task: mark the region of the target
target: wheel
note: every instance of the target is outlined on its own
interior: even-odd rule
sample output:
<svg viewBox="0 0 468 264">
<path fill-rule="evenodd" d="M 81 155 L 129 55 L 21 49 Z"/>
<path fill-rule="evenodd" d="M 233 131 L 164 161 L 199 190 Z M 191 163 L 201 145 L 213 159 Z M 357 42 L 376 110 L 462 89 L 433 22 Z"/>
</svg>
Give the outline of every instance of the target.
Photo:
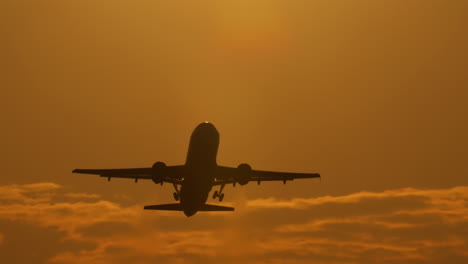
<svg viewBox="0 0 468 264">
<path fill-rule="evenodd" d="M 219 196 L 219 201 L 222 202 L 224 198 L 224 193 Z"/>
<path fill-rule="evenodd" d="M 174 199 L 177 201 L 179 201 L 179 196 L 175 191 L 173 194 Z"/>
<path fill-rule="evenodd" d="M 218 191 L 215 191 L 213 194 L 212 198 L 214 199 L 218 197 Z"/>
</svg>

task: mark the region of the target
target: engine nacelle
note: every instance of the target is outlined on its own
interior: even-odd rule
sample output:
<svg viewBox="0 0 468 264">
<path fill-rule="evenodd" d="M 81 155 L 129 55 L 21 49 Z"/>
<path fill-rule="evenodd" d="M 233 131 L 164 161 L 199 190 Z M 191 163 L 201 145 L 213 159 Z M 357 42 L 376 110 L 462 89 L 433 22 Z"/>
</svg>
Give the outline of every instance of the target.
<svg viewBox="0 0 468 264">
<path fill-rule="evenodd" d="M 154 163 L 152 167 L 153 171 L 152 175 L 152 179 L 154 183 L 159 184 L 163 182 L 163 175 L 164 177 L 166 167 L 167 167 L 165 163 L 163 162 L 157 161 L 159 162 Z"/>
<path fill-rule="evenodd" d="M 241 185 L 245 185 L 250 181 L 252 173 L 252 169 L 250 165 L 243 163 L 244 164 L 240 164 L 237 168 L 237 173 L 236 178 L 237 182 Z"/>
</svg>

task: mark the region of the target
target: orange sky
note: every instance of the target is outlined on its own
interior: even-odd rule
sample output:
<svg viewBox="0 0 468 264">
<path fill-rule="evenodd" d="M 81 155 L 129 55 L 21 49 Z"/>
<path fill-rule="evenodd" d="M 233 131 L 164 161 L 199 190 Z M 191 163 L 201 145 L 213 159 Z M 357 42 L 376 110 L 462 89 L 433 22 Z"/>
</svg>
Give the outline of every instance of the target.
<svg viewBox="0 0 468 264">
<path fill-rule="evenodd" d="M 2 87 L 0 149 L 2 175 L 0 182 L 0 261 L 7 263 L 146 263 L 150 262 L 181 263 L 247 262 L 265 263 L 463 263 L 468 261 L 468 165 L 468 38 L 466 34 L 468 4 L 463 1 L 378 1 L 368 0 L 346 1 L 266 1 L 142 1 L 3 0 L 0 4 L 0 83 Z M 159 160 L 171 165 L 184 163 L 190 133 L 196 125 L 205 120 L 213 122 L 221 134 L 218 163 L 233 166 L 246 162 L 256 169 L 322 173 L 322 181 L 309 180 L 281 183 L 250 184 L 241 188 L 226 187 L 225 203 L 236 206 L 236 213 L 198 214 L 191 218 L 175 213 L 142 211 L 142 205 L 172 202 L 172 187 L 122 180 L 106 181 L 98 177 L 70 174 L 73 168 L 147 167 Z"/>
</svg>

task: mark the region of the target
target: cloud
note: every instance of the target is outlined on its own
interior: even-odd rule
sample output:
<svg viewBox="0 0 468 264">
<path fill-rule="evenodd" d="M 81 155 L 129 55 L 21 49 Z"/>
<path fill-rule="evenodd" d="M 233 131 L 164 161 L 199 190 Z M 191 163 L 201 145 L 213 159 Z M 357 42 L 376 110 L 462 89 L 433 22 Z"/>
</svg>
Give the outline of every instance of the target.
<svg viewBox="0 0 468 264">
<path fill-rule="evenodd" d="M 277 244 L 274 240 L 266 243 L 266 247 L 272 247 L 277 251 L 285 250 L 305 254 L 315 254 L 335 256 L 344 255 L 343 262 L 348 258 L 364 258 L 374 262 L 411 261 L 422 261 L 429 263 L 436 258 L 449 259 L 457 257 L 466 259 L 468 245 L 466 239 L 468 223 L 468 187 L 461 186 L 450 189 L 438 190 L 421 190 L 409 188 L 379 192 L 361 192 L 343 196 L 332 196 L 304 199 L 278 200 L 273 198 L 248 201 L 247 206 L 258 209 L 276 209 L 302 211 L 331 208 L 359 212 L 353 215 L 343 214 L 338 218 L 335 211 L 331 217 L 327 211 L 321 216 L 311 215 L 306 223 L 278 225 L 274 230 L 290 238 L 286 244 L 282 238 Z M 421 202 L 418 207 L 398 202 L 402 197 Z M 399 206 L 396 207 L 382 207 L 390 201 Z M 369 201 L 373 201 L 372 206 L 381 208 L 376 209 L 369 206 Z M 366 210 L 362 210 L 362 206 L 367 203 Z M 318 248 L 320 252 L 314 252 L 313 248 Z M 340 248 L 339 254 L 333 248 Z M 442 247 L 446 251 L 439 251 Z"/>
<path fill-rule="evenodd" d="M 0 186 L 0 202 L 6 203 L 7 202 L 39 203 L 51 200 L 50 199 L 50 192 L 51 192 L 62 187 L 58 184 L 45 182 L 46 183 L 42 183 L 19 185 L 14 185 Z"/>
<path fill-rule="evenodd" d="M 280 200 L 275 198 L 259 199 L 248 201 L 247 206 L 255 208 L 277 208 L 300 209 L 307 209 L 314 206 L 333 203 L 343 204 L 358 203 L 364 200 L 374 200 L 390 198 L 409 197 L 421 197 L 429 199 L 435 204 L 441 205 L 454 206 L 452 205 L 464 206 L 468 198 L 468 187 L 464 186 L 461 186 L 446 190 L 421 190 L 412 188 L 408 188 L 393 190 L 389 190 L 381 192 L 367 192 L 365 191 L 342 196 L 326 196 L 314 198 L 298 198 L 290 200 Z"/>
<path fill-rule="evenodd" d="M 77 193 L 67 193 L 63 196 L 66 197 L 76 199 L 96 199 L 100 198 L 100 195 L 95 194 Z"/>
<path fill-rule="evenodd" d="M 142 210 L 142 205 L 125 206 L 117 202 L 103 199 L 99 195 L 64 191 L 63 187 L 54 183 L 36 183 L 38 184 L 0 186 L 0 221 L 8 221 L 19 229 L 26 224 L 29 229 L 46 230 L 37 233 L 38 240 L 46 241 L 49 233 L 54 229 L 59 239 L 55 248 L 41 257 L 51 263 L 96 263 L 100 264 L 161 262 L 168 263 L 215 263 L 221 259 L 227 263 L 402 263 L 445 263 L 466 262 L 468 258 L 468 209 L 468 187 L 462 186 L 449 189 L 427 190 L 408 188 L 378 192 L 361 192 L 340 196 L 328 196 L 282 200 L 271 198 L 246 201 L 235 205 L 238 209 L 235 213 L 223 214 L 199 214 L 189 219 L 177 212 L 158 212 Z M 0 225 L 0 249 L 12 241 L 12 232 L 5 232 Z M 16 238 L 23 247 L 33 247 L 37 241 L 28 241 L 27 237 L 26 233 L 16 232 L 25 239 Z M 67 246 L 57 246 L 61 244 L 68 242 Z"/>
</svg>

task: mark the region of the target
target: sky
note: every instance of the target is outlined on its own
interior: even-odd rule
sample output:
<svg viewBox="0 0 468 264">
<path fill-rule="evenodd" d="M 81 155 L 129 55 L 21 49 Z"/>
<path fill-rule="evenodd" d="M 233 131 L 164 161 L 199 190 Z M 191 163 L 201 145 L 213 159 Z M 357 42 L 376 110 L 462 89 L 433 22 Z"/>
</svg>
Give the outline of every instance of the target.
<svg viewBox="0 0 468 264">
<path fill-rule="evenodd" d="M 0 118 L 2 126 L 0 132 L 0 261 L 7 263 L 95 263 L 100 264 L 139 263 L 310 263 L 339 264 L 368 263 L 467 263 L 468 254 L 468 40 L 465 30 L 468 23 L 468 2 L 427 0 L 401 1 L 358 0 L 354 1 L 204 0 L 159 1 L 87 0 L 1 0 L 0 5 Z M 143 211 L 143 205 L 173 202 L 172 186 L 118 179 L 109 182 L 97 176 L 70 174 L 74 168 L 107 168 L 148 167 L 158 160 L 170 165 L 184 164 L 191 131 L 202 121 L 211 121 L 220 133 L 218 163 L 229 167 L 248 162 L 253 169 L 321 173 L 322 180 L 298 180 L 285 184 L 272 182 L 225 188 L 225 198 L 222 204 L 236 207 L 236 212 L 199 213 L 189 219 L 179 212 Z"/>
</svg>

